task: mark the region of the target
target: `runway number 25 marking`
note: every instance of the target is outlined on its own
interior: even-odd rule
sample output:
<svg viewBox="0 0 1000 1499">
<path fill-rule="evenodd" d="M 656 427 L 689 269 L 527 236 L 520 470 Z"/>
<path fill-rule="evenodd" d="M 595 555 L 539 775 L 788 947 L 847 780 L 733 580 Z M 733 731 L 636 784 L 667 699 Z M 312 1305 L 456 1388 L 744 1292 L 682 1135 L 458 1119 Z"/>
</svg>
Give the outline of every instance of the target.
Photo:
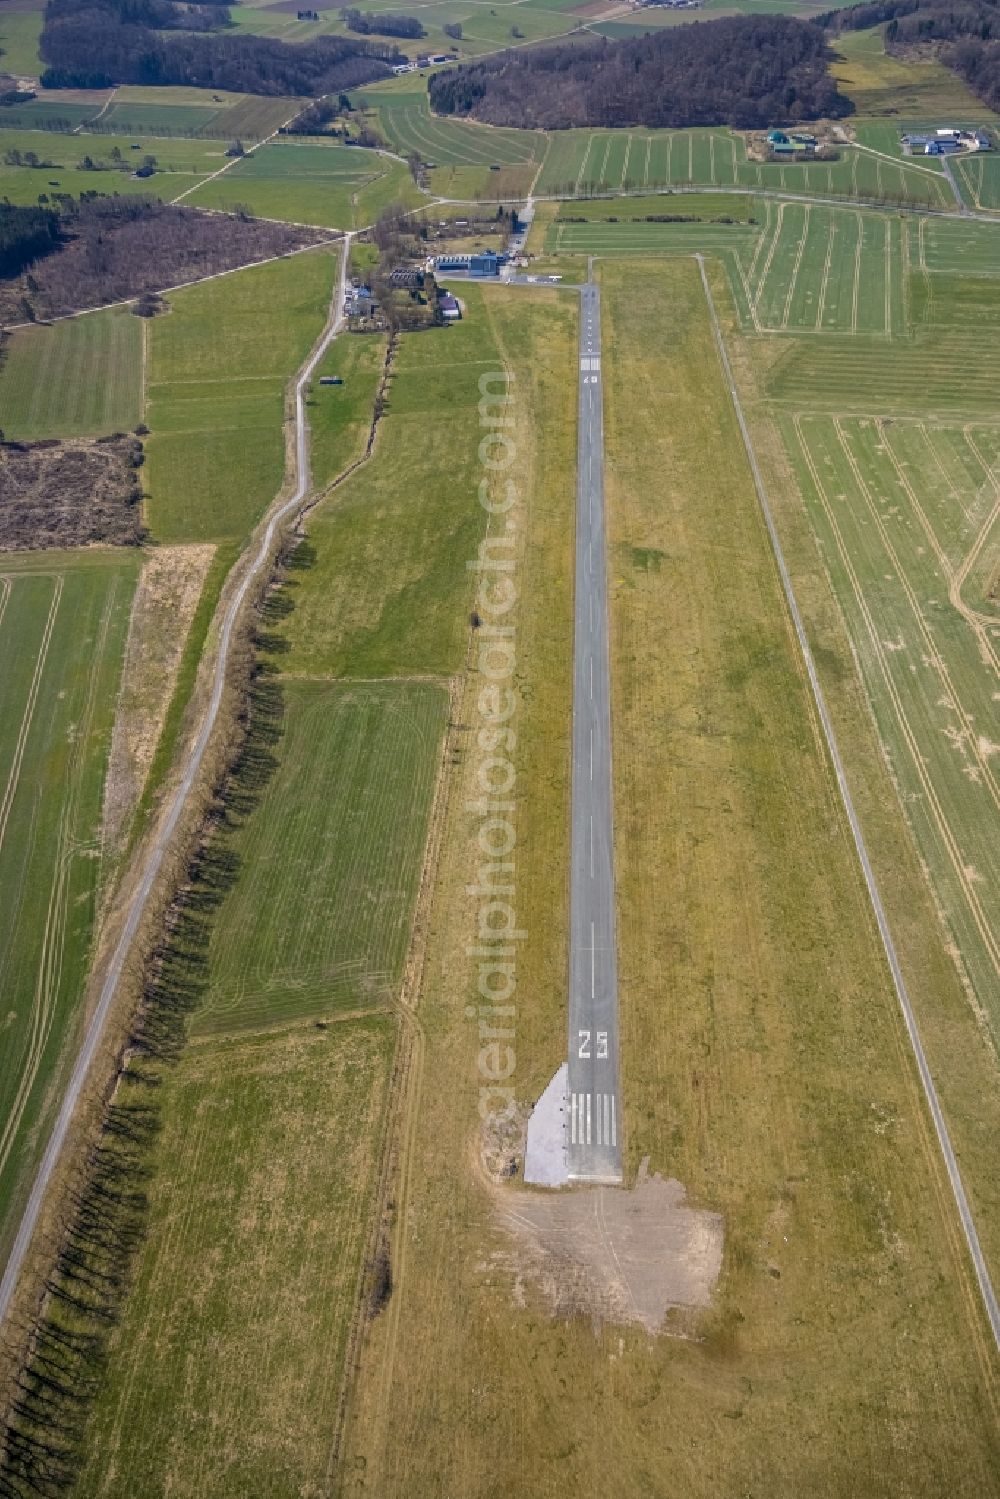
<svg viewBox="0 0 1000 1499">
<path fill-rule="evenodd" d="M 578 1032 L 579 1038 L 578 1058 L 588 1061 L 591 1057 L 591 1031 L 582 1029 Z M 608 1032 L 598 1030 L 596 1034 L 596 1059 L 601 1060 L 608 1059 Z"/>
</svg>

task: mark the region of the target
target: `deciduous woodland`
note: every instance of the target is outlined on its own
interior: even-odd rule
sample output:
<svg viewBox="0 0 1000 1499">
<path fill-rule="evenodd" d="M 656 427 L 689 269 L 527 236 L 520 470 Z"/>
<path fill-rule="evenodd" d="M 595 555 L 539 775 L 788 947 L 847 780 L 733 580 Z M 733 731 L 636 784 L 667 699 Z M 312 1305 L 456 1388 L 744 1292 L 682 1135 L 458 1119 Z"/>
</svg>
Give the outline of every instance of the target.
<svg viewBox="0 0 1000 1499">
<path fill-rule="evenodd" d="M 429 78 L 431 107 L 441 114 L 473 116 L 486 123 L 552 129 L 586 126 L 628 126 L 671 127 L 718 124 L 754 129 L 774 122 L 847 115 L 852 107 L 828 72 L 829 51 L 822 30 L 814 24 L 776 16 L 726 18 L 674 28 L 662 34 L 614 42 L 603 39 L 592 44 L 565 44 L 501 53 Z"/>
<path fill-rule="evenodd" d="M 47 318 L 155 292 L 179 283 L 296 250 L 327 236 L 325 231 L 256 219 L 248 214 L 208 213 L 184 206 L 167 205 L 135 197 L 115 196 L 66 205 L 61 213 L 0 205 L 0 322 Z"/>
<path fill-rule="evenodd" d="M 389 75 L 391 62 L 399 58 L 397 48 L 386 43 L 322 35 L 305 47 L 244 33 L 226 33 L 230 13 L 225 6 L 174 5 L 167 0 L 97 0 L 49 0 L 39 48 L 47 66 L 41 78 L 45 87 L 101 88 L 121 84 L 146 85 L 185 85 L 268 95 L 320 94 L 360 85 Z"/>
</svg>

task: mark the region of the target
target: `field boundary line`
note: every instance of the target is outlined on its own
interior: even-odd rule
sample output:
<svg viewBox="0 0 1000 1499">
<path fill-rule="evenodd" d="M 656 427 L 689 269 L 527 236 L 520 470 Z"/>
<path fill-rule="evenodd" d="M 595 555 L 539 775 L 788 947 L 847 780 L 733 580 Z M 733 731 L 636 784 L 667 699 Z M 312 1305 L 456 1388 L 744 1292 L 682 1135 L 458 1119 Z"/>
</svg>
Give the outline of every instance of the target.
<svg viewBox="0 0 1000 1499">
<path fill-rule="evenodd" d="M 63 573 L 57 573 L 49 610 L 33 673 L 3 797 L 0 803 L 0 847 L 2 847 L 12 804 L 17 789 L 27 741 L 33 718 L 43 672 L 64 586 Z"/>
<path fill-rule="evenodd" d="M 822 323 L 825 312 L 825 306 L 832 260 L 833 248 L 837 233 L 837 219 L 831 214 L 826 252 L 817 305 L 816 319 L 814 325 L 815 331 L 822 332 Z"/>
<path fill-rule="evenodd" d="M 839 789 L 844 810 L 847 816 L 927 1105 L 931 1116 L 996 1350 L 1000 1351 L 1000 1308 L 981 1245 L 931 1071 L 923 1047 L 914 1012 L 847 779 L 830 716 L 767 495 L 766 488 L 734 378 L 702 257 L 698 254 L 697 261 L 720 362 L 736 416 L 777 569 Z"/>
</svg>

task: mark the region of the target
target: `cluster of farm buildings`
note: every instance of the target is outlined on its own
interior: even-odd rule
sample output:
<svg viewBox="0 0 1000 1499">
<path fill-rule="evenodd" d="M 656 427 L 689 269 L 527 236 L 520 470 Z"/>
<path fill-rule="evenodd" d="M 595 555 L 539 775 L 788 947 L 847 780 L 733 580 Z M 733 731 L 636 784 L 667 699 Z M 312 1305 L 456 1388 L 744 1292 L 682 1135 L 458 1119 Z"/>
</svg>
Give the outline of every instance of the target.
<svg viewBox="0 0 1000 1499">
<path fill-rule="evenodd" d="M 770 152 L 777 157 L 814 154 L 817 149 L 818 141 L 814 135 L 800 132 L 788 132 L 775 128 L 768 132 L 766 139 Z"/>
<path fill-rule="evenodd" d="M 902 148 L 909 154 L 923 154 L 931 156 L 940 156 L 971 151 L 988 151 L 993 149 L 993 141 L 984 129 L 968 130 L 948 126 L 925 134 L 907 133 L 900 136 Z"/>
<path fill-rule="evenodd" d="M 457 60 L 457 54 L 453 53 L 445 54 L 421 54 L 415 60 L 395 65 L 392 71 L 397 76 L 401 76 L 417 70 Z"/>
</svg>

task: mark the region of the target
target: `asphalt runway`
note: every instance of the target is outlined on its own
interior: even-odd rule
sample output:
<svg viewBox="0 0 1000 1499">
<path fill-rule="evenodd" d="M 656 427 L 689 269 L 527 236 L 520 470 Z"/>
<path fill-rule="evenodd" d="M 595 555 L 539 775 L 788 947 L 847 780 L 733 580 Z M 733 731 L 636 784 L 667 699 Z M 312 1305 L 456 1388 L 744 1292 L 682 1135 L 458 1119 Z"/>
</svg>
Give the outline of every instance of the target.
<svg viewBox="0 0 1000 1499">
<path fill-rule="evenodd" d="M 612 799 L 611 727 L 605 517 L 603 478 L 603 422 L 600 344 L 600 294 L 595 284 L 581 286 L 573 704 L 568 1075 L 567 1094 L 567 1159 L 571 1179 L 612 1182 L 621 1181 L 621 1122 Z"/>
</svg>

